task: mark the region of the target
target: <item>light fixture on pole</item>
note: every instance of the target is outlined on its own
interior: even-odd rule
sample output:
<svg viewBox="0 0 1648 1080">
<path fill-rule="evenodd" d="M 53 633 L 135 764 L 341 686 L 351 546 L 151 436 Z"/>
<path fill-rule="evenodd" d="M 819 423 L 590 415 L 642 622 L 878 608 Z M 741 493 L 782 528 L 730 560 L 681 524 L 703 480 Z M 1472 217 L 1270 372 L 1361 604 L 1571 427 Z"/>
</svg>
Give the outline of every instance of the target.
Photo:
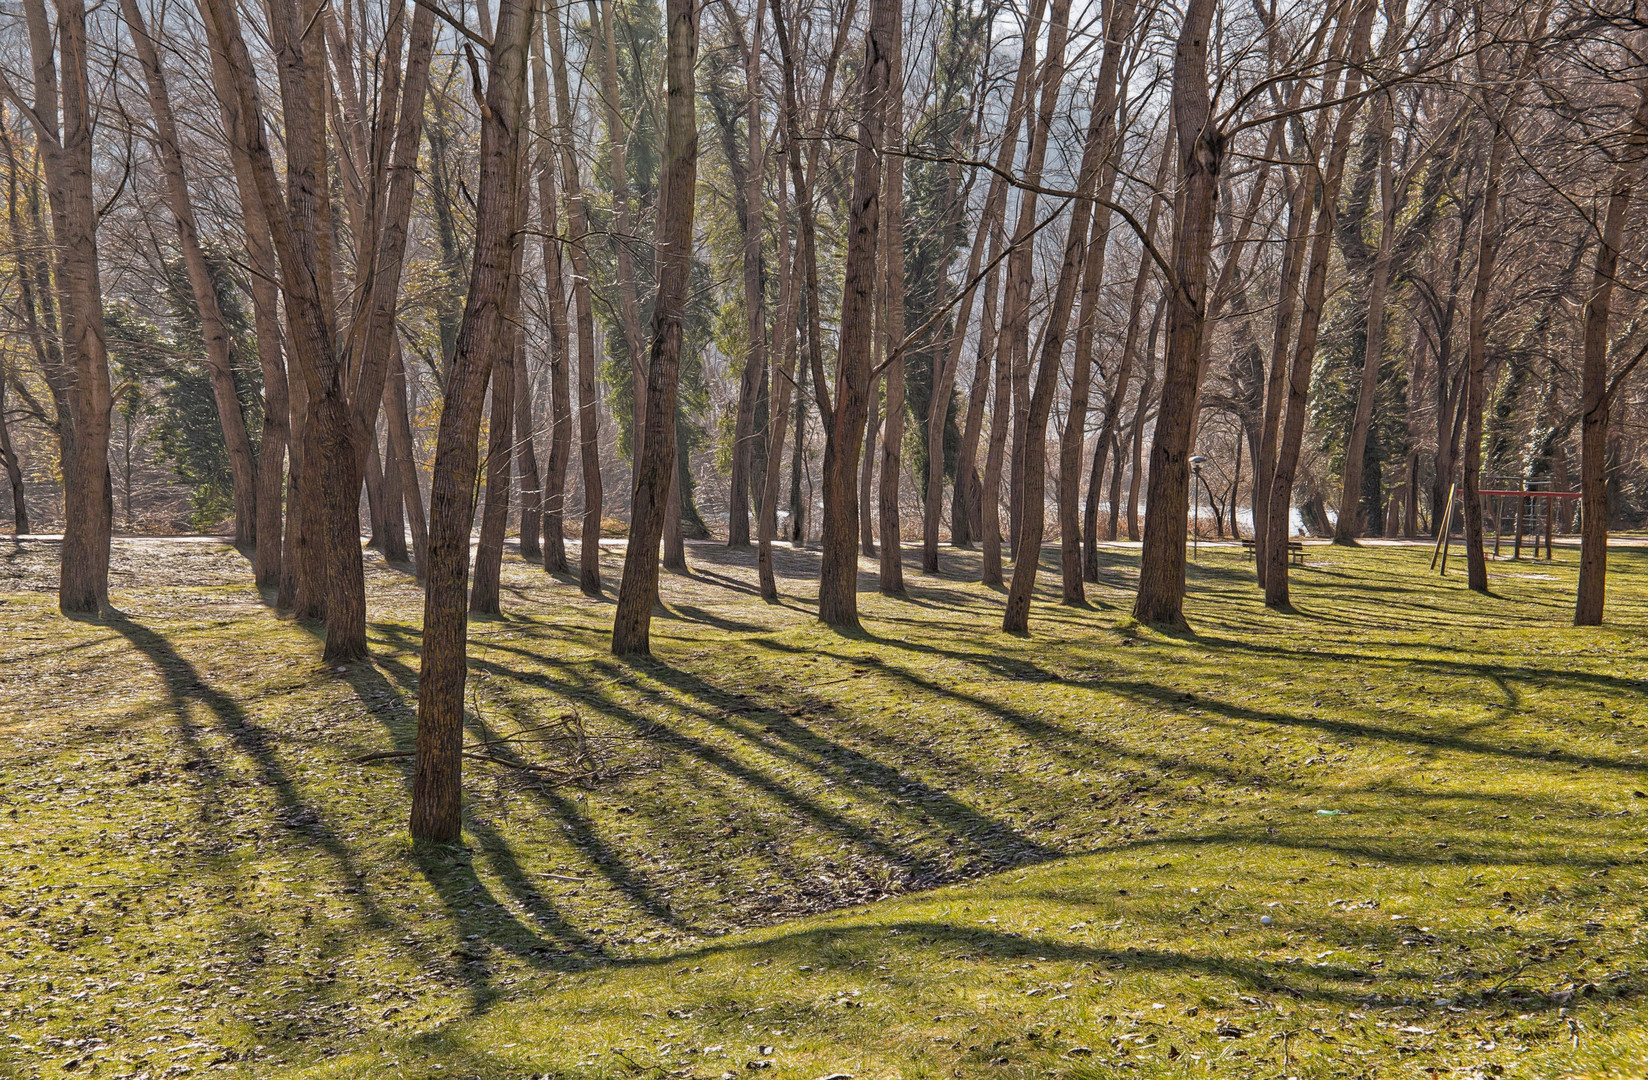
<svg viewBox="0 0 1648 1080">
<path fill-rule="evenodd" d="M 1199 503 L 1201 472 L 1201 467 L 1208 459 L 1202 455 L 1195 455 L 1189 459 L 1193 472 L 1193 491 L 1195 502 L 1195 511 L 1190 528 L 1193 544 L 1193 558 L 1199 558 L 1199 518 L 1200 514 Z"/>
</svg>

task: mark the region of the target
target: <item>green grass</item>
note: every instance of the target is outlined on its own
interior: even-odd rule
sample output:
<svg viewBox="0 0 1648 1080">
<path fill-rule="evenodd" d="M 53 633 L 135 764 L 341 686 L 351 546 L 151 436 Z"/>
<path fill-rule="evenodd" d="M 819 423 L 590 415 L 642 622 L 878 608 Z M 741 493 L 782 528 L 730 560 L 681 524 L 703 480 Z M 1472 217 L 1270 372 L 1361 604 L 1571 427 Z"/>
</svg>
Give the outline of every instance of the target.
<svg viewBox="0 0 1648 1080">
<path fill-rule="evenodd" d="M 1613 552 L 1608 627 L 1568 628 L 1576 556 L 1492 565 L 1494 597 L 1427 573 L 1428 549 L 1311 549 L 1287 616 L 1264 610 L 1239 552 L 1205 547 L 1189 581 L 1191 634 L 1165 636 L 1126 619 L 1137 555 L 1112 549 L 1086 611 L 1038 602 L 1028 638 L 998 633 L 1000 596 L 970 582 L 977 563 L 947 551 L 945 580 L 910 573 L 909 601 L 862 594 L 866 632 L 839 636 L 809 615 L 811 556 L 780 551 L 784 606 L 759 602 L 748 557 L 696 546 L 692 579 L 667 577 L 652 662 L 620 663 L 604 650 L 610 607 L 509 557 L 503 619 L 472 624 L 470 740 L 549 773 L 467 762 L 465 846 L 417 850 L 404 839 L 410 768 L 405 758 L 356 759 L 412 745 L 420 595 L 399 571 L 369 563 L 373 660 L 340 672 L 321 666 L 315 634 L 267 611 L 235 552 L 207 543 L 118 543 L 113 620 L 69 623 L 54 613 L 49 548 L 0 549 L 0 1075 L 418 1077 L 1230 1077 L 1640 1076 L 1648 1066 L 1648 774 L 1643 646 L 1648 550 Z"/>
</svg>

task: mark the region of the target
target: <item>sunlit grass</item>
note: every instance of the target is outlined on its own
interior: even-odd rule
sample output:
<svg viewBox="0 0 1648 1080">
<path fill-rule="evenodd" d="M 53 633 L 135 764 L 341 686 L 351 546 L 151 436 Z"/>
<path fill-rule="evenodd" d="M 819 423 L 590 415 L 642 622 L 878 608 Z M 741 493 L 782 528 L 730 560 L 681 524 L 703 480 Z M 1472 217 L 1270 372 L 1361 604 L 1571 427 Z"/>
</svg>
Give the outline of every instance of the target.
<svg viewBox="0 0 1648 1080">
<path fill-rule="evenodd" d="M 1089 610 L 1037 604 L 1029 638 L 997 633 L 1001 596 L 970 583 L 976 561 L 948 550 L 943 581 L 910 572 L 908 601 L 861 593 L 866 632 L 838 636 L 810 618 L 811 557 L 781 549 L 782 607 L 754 597 L 752 555 L 696 546 L 692 579 L 668 578 L 651 663 L 619 663 L 604 647 L 610 608 L 510 557 L 503 619 L 473 623 L 470 739 L 553 774 L 469 763 L 466 846 L 416 851 L 404 840 L 409 762 L 355 759 L 412 745 L 420 597 L 398 570 L 371 566 L 373 663 L 327 670 L 312 632 L 268 613 L 235 553 L 210 545 L 121 545 L 112 621 L 65 622 L 53 612 L 48 551 L 0 552 L 0 754 L 0 1075 L 166 1075 L 169 1069 L 354 1076 L 1171 1076 L 1639 1075 L 1648 1045 L 1644 761 L 1643 552 L 1613 552 L 1608 627 L 1569 628 L 1575 557 L 1493 564 L 1494 597 L 1427 573 L 1428 549 L 1310 549 L 1289 616 L 1264 610 L 1239 551 L 1204 546 L 1190 578 L 1190 635 L 1166 636 L 1126 620 L 1136 553 L 1110 550 Z"/>
</svg>

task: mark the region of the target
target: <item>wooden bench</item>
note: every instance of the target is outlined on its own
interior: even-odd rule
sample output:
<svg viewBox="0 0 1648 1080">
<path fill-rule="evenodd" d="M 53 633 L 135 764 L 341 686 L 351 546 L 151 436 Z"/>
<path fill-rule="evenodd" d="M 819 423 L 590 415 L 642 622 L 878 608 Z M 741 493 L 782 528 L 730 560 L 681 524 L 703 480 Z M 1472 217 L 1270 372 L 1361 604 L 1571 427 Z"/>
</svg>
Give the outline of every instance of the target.
<svg viewBox="0 0 1648 1080">
<path fill-rule="evenodd" d="M 1289 561 L 1293 564 L 1304 566 L 1304 544 L 1298 540 L 1290 539 L 1288 543 Z M 1245 554 L 1250 558 L 1254 557 L 1256 550 L 1256 541 L 1251 538 L 1242 538 L 1241 543 Z"/>
</svg>

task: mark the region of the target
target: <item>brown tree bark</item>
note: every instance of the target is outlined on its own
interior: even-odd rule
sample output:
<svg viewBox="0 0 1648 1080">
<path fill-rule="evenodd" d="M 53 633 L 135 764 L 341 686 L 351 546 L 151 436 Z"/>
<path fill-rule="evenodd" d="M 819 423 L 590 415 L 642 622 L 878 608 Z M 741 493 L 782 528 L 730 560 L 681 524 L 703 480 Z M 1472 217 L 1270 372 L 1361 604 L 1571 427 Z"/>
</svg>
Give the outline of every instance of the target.
<svg viewBox="0 0 1648 1080">
<path fill-rule="evenodd" d="M 11 497 L 15 538 L 31 532 L 19 455 L 13 443 L 5 413 L 5 400 L 9 382 L 0 373 L 0 464 L 5 470 Z"/>
<path fill-rule="evenodd" d="M 541 553 L 547 573 L 566 573 L 569 569 L 565 546 L 565 502 L 566 478 L 570 461 L 572 418 L 571 409 L 569 335 L 557 187 L 555 179 L 556 158 L 550 135 L 558 129 L 553 119 L 548 62 L 544 46 L 545 36 L 553 30 L 550 18 L 543 18 L 543 33 L 534 33 L 531 68 L 536 144 L 539 220 L 545 284 L 544 300 L 548 327 L 551 433 L 549 455 L 540 489 L 540 513 L 543 542 Z"/>
<path fill-rule="evenodd" d="M 481 525 L 470 587 L 469 610 L 472 615 L 500 615 L 500 586 L 502 555 L 509 514 L 512 481 L 511 468 L 516 390 L 513 359 L 520 349 L 517 343 L 508 347 L 508 355 L 497 357 L 491 371 L 485 496 L 481 516 Z M 512 341 L 517 335 L 506 332 L 506 336 Z"/>
<path fill-rule="evenodd" d="M 627 173 L 628 126 L 623 120 L 618 76 L 614 0 L 588 0 L 591 26 L 598 28 L 599 38 L 593 39 L 592 48 L 598 62 L 600 94 L 607 135 L 609 178 L 612 190 L 613 230 L 609 238 L 615 256 L 619 293 L 618 319 L 632 376 L 631 442 L 632 476 L 639 477 L 645 419 L 644 412 L 648 399 L 647 376 L 639 312 L 636 275 L 631 245 L 636 234 Z"/>
<path fill-rule="evenodd" d="M 1395 103 L 1388 93 L 1377 97 L 1371 124 L 1373 136 L 1379 142 L 1380 229 L 1377 252 L 1371 271 L 1365 327 L 1363 361 L 1351 430 L 1346 443 L 1341 493 L 1333 542 L 1352 545 L 1364 529 L 1361 512 L 1364 461 L 1386 337 L 1385 308 L 1391 270 L 1397 207 L 1392 149 Z M 1400 5 L 1397 18 L 1386 31 L 1386 42 L 1402 38 L 1406 5 Z"/>
<path fill-rule="evenodd" d="M 905 329 L 905 273 L 903 211 L 904 189 L 904 158 L 896 153 L 904 142 L 904 112 L 903 35 L 901 19 L 895 26 L 891 56 L 884 139 L 887 150 L 883 170 L 882 222 L 880 240 L 884 263 L 881 285 L 883 300 L 881 337 L 886 373 L 885 418 L 881 445 L 878 522 L 880 544 L 879 591 L 888 596 L 905 596 L 901 550 L 900 481 L 906 413 L 905 368 L 903 356 Z"/>
<path fill-rule="evenodd" d="M 1157 268 L 1146 250 L 1141 255 L 1129 306 L 1129 318 L 1120 359 L 1106 399 L 1100 433 L 1094 450 L 1082 531 L 1082 575 L 1086 581 L 1098 581 L 1097 528 L 1100 481 L 1121 420 L 1121 411 L 1131 379 L 1149 284 L 1157 274 Z M 1173 132 L 1170 125 L 1165 136 L 1145 223 L 1145 240 L 1151 247 L 1155 244 L 1169 173 L 1175 159 Z M 1107 526 L 1107 539 L 1116 540 L 1119 509 L 1115 494 L 1119 487 L 1119 477 L 1111 484 L 1110 517 Z"/>
<path fill-rule="evenodd" d="M 654 309 L 652 344 L 646 379 L 647 393 L 644 434 L 637 466 L 630 534 L 614 619 L 612 650 L 618 656 L 650 655 L 650 621 L 658 596 L 658 557 L 676 479 L 676 401 L 692 250 L 698 139 L 696 124 L 694 72 L 698 48 L 695 0 L 667 0 L 667 67 L 666 128 L 656 234 L 658 291 Z"/>
<path fill-rule="evenodd" d="M 750 544 L 749 505 L 753 491 L 751 478 L 756 441 L 755 421 L 757 400 L 768 361 L 767 333 L 762 280 L 762 191 L 765 167 L 761 107 L 761 43 L 766 0 L 757 0 L 752 29 L 746 49 L 746 124 L 747 156 L 740 222 L 743 235 L 743 277 L 747 347 L 744 369 L 741 375 L 735 422 L 730 488 L 728 547 L 746 547 Z"/>
<path fill-rule="evenodd" d="M 521 502 L 519 514 L 519 540 L 521 557 L 525 560 L 536 562 L 543 558 L 540 544 L 543 489 L 536 447 L 536 410 L 523 336 L 518 330 L 519 343 L 514 356 L 516 465 Z"/>
<path fill-rule="evenodd" d="M 474 263 L 463 317 L 447 372 L 445 401 L 439 427 L 431 502 L 429 565 L 419 682 L 418 723 L 410 828 L 413 839 L 453 844 L 461 835 L 461 759 L 467 628 L 465 601 L 483 393 L 491 370 L 508 365 L 512 338 L 506 322 L 515 261 L 517 205 L 523 180 L 520 164 L 528 45 L 532 24 L 531 8 L 518 0 L 499 0 L 497 29 L 493 42 L 481 121 Z"/>
<path fill-rule="evenodd" d="M 879 398 L 880 378 L 873 375 L 867 397 L 864 449 L 860 464 L 858 498 L 859 546 L 863 558 L 877 558 L 876 504 L 873 497 L 874 489 L 876 456 L 875 452 L 880 436 L 881 415 Z M 880 315 L 875 322 L 874 338 L 879 339 Z M 884 301 L 877 299 L 878 312 Z"/>
<path fill-rule="evenodd" d="M 1580 563 L 1574 617 L 1574 626 L 1599 626 L 1603 620 L 1606 595 L 1607 549 L 1609 515 L 1607 481 L 1608 445 L 1612 401 L 1629 369 L 1629 365 L 1610 381 L 1608 363 L 1611 306 L 1630 203 L 1642 179 L 1648 147 L 1648 71 L 1640 68 L 1635 79 L 1638 101 L 1611 179 L 1590 288 L 1583 314 L 1581 389 Z"/>
<path fill-rule="evenodd" d="M 1316 228 L 1311 244 L 1297 338 L 1288 375 L 1286 418 L 1280 433 L 1274 472 L 1267 489 L 1266 538 L 1263 544 L 1265 604 L 1273 608 L 1288 608 L 1288 535 L 1292 492 L 1303 436 L 1309 381 L 1325 299 L 1327 274 L 1334 231 L 1334 216 L 1361 85 L 1359 62 L 1366 55 L 1375 4 L 1362 0 L 1354 15 L 1355 25 L 1350 37 L 1343 95 L 1347 100 L 1336 118 L 1328 150 L 1328 160 L 1320 178 L 1320 204 L 1316 209 Z M 1315 182 L 1307 170 L 1301 182 L 1311 186 Z M 1338 84 L 1337 76 L 1329 74 L 1329 86 Z"/>
<path fill-rule="evenodd" d="M 1082 521 L 1081 494 L 1081 463 L 1085 444 L 1095 339 L 1112 211 L 1109 205 L 1115 193 L 1122 138 L 1115 125 L 1122 57 L 1132 33 L 1137 2 L 1125 0 L 1112 6 L 1094 105 L 1096 122 L 1103 126 L 1098 138 L 1105 156 L 1100 165 L 1099 200 L 1092 210 L 1091 235 L 1087 238 L 1076 333 L 1069 405 L 1060 444 L 1058 509 L 1060 528 L 1062 602 L 1072 605 L 1085 604 L 1083 540 L 1092 541 L 1093 523 Z M 1095 457 L 1089 501 L 1096 513 L 1096 490 L 1103 467 L 1098 446 L 1108 447 L 1108 433 L 1101 431 Z M 1152 196 L 1150 216 L 1155 216 L 1158 200 Z"/>
<path fill-rule="evenodd" d="M 1180 202 L 1175 232 L 1174 271 L 1168 313 L 1169 332 L 1162 393 L 1153 440 L 1141 566 L 1133 615 L 1142 623 L 1185 626 L 1183 611 L 1188 484 L 1188 456 L 1205 313 L 1204 308 L 1219 175 L 1224 149 L 1223 136 L 1214 126 L 1207 80 L 1207 36 L 1215 5 L 1212 0 L 1189 0 L 1175 54 L 1172 103 L 1179 150 Z"/>
<path fill-rule="evenodd" d="M 107 462 L 112 406 L 96 235 L 97 209 L 93 194 L 92 145 L 93 108 L 89 89 L 85 6 L 81 0 L 56 0 L 56 43 L 41 0 L 26 0 L 24 7 L 35 77 L 35 105 L 31 116 L 45 173 L 54 247 L 51 283 L 55 286 L 63 364 L 68 380 L 64 399 L 71 436 L 63 447 L 65 529 L 60 558 L 59 605 L 64 615 L 96 615 L 108 609 L 108 576 L 112 522 L 112 493 Z M 61 55 L 62 83 L 58 86 L 57 55 Z"/>
<path fill-rule="evenodd" d="M 1048 19 L 1047 49 L 1039 76 L 1040 102 L 1030 126 L 1012 249 L 1008 259 L 1001 335 L 1011 361 L 1010 382 L 1012 393 L 1012 440 L 1009 477 L 1009 539 L 1016 559 L 1023 554 L 1017 546 L 1023 515 L 1026 443 L 1031 406 L 1030 375 L 1031 370 L 1030 305 L 1034 252 L 1029 240 L 1036 225 L 1036 215 L 1048 141 L 1066 69 L 1064 53 L 1069 33 L 1070 0 L 1053 0 Z"/>
<path fill-rule="evenodd" d="M 847 220 L 842 309 L 838 339 L 836 394 L 833 406 L 823 391 L 816 396 L 827 425 L 823 469 L 823 543 L 819 600 L 820 621 L 839 629 L 858 629 L 855 475 L 869 394 L 880 209 L 882 135 L 901 16 L 901 0 L 871 0 L 869 25 L 861 68 L 857 144 Z M 818 392 L 825 389 L 821 369 L 814 372 Z"/>
<path fill-rule="evenodd" d="M 1103 252 L 1108 240 L 1108 209 L 1095 213 L 1093 195 L 1116 143 L 1115 104 L 1121 53 L 1131 32 L 1132 0 L 1118 0 L 1113 5 L 1072 207 L 1057 284 L 1042 330 L 1035 385 L 1028 407 L 1023 455 L 1021 514 L 1013 574 L 1003 618 L 1003 631 L 1019 633 L 1027 631 L 1029 607 L 1039 569 L 1039 556 L 1045 529 L 1047 426 L 1061 365 L 1069 320 L 1080 288 L 1086 315 L 1092 316 L 1103 271 Z M 1060 454 L 1061 520 L 1076 534 L 1077 476 L 1075 470 L 1084 441 L 1091 331 L 1077 327 L 1076 370 L 1072 382 L 1070 422 Z M 1060 539 L 1064 602 L 1083 603 L 1079 559 L 1079 534 Z M 1062 72 L 1047 71 L 1043 76 L 1062 83 Z"/>
<path fill-rule="evenodd" d="M 292 449 L 290 471 L 296 475 L 302 455 L 291 424 L 295 405 L 289 388 L 279 315 L 279 269 L 244 136 L 244 125 L 220 50 L 211 49 L 211 73 L 240 204 L 259 361 L 263 379 L 263 421 L 257 466 L 258 544 L 254 559 L 254 576 L 260 588 L 276 588 L 276 607 L 289 610 L 297 604 L 298 574 L 287 552 L 294 547 L 299 517 L 299 492 L 286 489 L 288 447 Z"/>
<path fill-rule="evenodd" d="M 784 160 L 779 170 L 775 212 L 777 228 L 780 293 L 779 319 L 774 342 L 777 359 L 770 400 L 766 466 L 763 475 L 763 490 L 758 508 L 757 531 L 757 563 L 759 588 L 764 601 L 775 602 L 778 596 L 772 556 L 784 445 L 792 385 L 795 377 L 797 312 L 799 292 L 791 250 L 789 224 L 789 182 L 784 174 L 791 156 L 797 152 L 786 136 L 780 155 Z M 788 103 L 781 107 L 787 112 Z"/>
<path fill-rule="evenodd" d="M 1510 126 L 1522 83 L 1532 71 L 1552 0 L 1546 0 L 1539 10 L 1508 89 L 1500 88 L 1490 93 L 1489 120 L 1493 133 L 1485 179 L 1475 277 L 1467 319 L 1467 365 L 1465 385 L 1465 422 L 1462 496 L 1469 589 L 1484 594 L 1488 589 L 1480 491 L 1486 367 L 1487 306 L 1498 255 L 1500 197 L 1505 160 L 1510 150 Z M 1487 85 L 1490 75 L 1481 52 L 1478 56 L 1479 73 Z"/>
<path fill-rule="evenodd" d="M 421 485 L 414 456 L 404 363 L 400 344 L 397 339 L 392 345 L 390 373 L 385 387 L 385 404 L 392 468 L 399 474 L 399 486 L 413 538 L 412 556 L 416 578 L 420 581 L 425 580 L 427 569 L 427 522 Z"/>
<path fill-rule="evenodd" d="M 547 0 L 539 0 L 545 21 L 555 87 L 557 139 L 560 145 L 561 174 L 566 192 L 570 235 L 574 238 L 568 246 L 572 267 L 572 286 L 578 342 L 577 378 L 579 403 L 578 421 L 584 503 L 580 537 L 580 588 L 586 596 L 598 597 L 602 594 L 599 563 L 603 496 L 599 457 L 599 419 L 595 372 L 595 336 L 590 271 L 585 239 L 589 234 L 588 204 L 582 189 L 571 126 L 572 110 L 558 5 Z"/>
<path fill-rule="evenodd" d="M 995 379 L 991 405 L 990 428 L 981 493 L 981 583 L 989 588 L 1003 586 L 1000 508 L 1001 479 L 1006 444 L 1011 424 L 1012 377 L 1013 359 L 1010 346 L 999 333 L 994 341 L 995 363 Z M 991 297 L 987 296 L 985 316 L 989 318 Z"/>
<path fill-rule="evenodd" d="M 229 461 L 233 489 L 234 541 L 238 548 L 257 543 L 257 486 L 256 469 L 235 382 L 229 341 L 215 287 L 201 243 L 164 72 L 136 0 L 121 0 L 121 8 L 145 81 L 155 125 L 155 150 L 166 180 L 167 196 L 186 272 L 197 309 L 208 374 Z"/>
</svg>

